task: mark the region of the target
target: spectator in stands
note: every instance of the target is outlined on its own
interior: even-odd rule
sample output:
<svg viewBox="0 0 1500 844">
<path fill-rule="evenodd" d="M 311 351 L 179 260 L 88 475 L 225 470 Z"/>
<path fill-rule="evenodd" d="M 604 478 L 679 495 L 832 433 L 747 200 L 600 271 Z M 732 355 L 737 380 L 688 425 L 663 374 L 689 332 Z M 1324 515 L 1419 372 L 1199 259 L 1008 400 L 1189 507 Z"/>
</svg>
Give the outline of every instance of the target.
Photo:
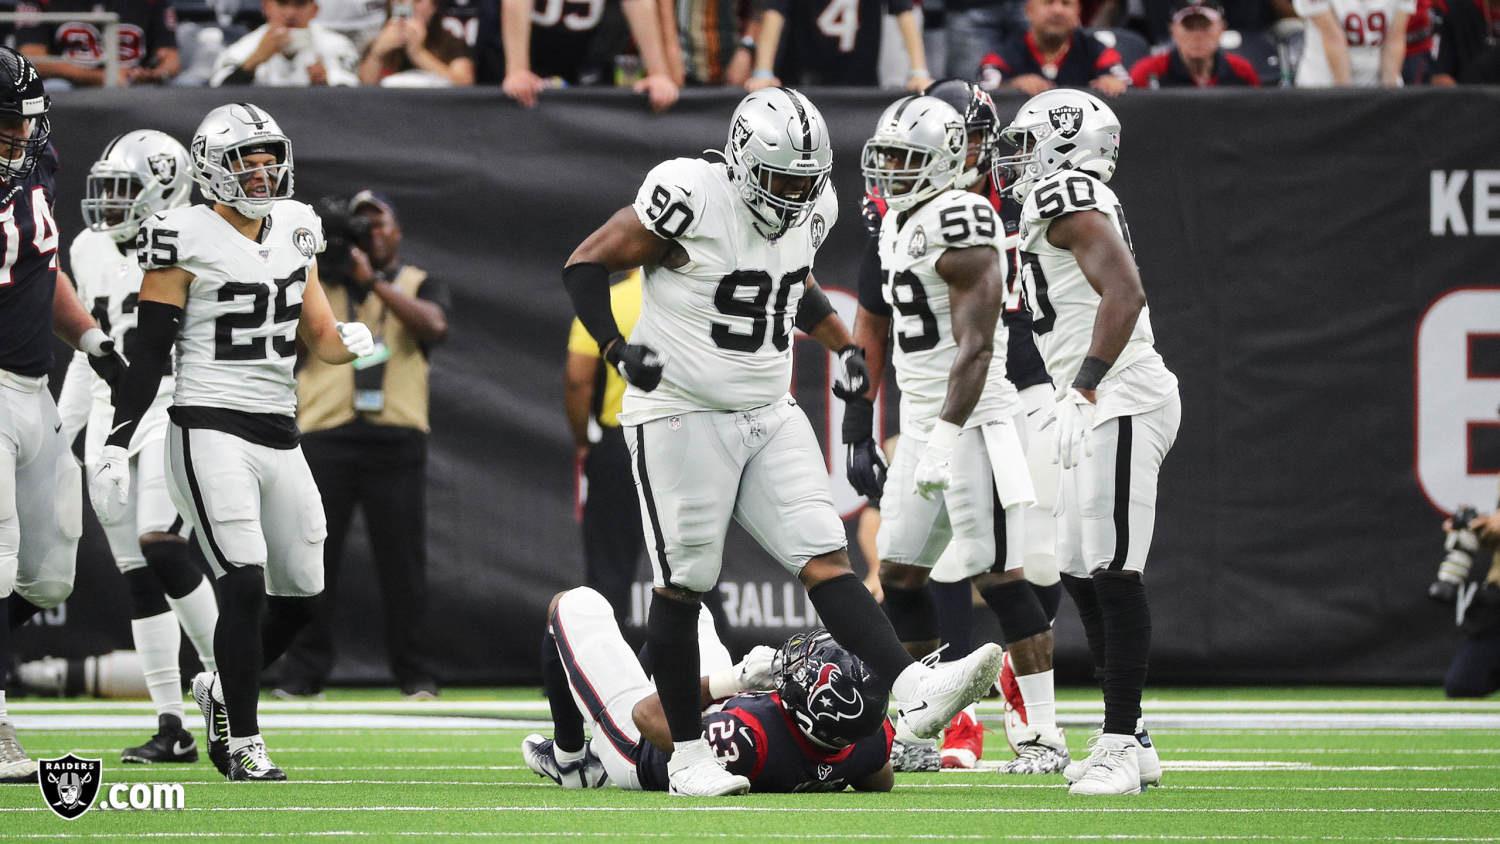
<svg viewBox="0 0 1500 844">
<path fill-rule="evenodd" d="M 1131 83 L 1138 88 L 1195 86 L 1200 87 L 1241 86 L 1259 87 L 1259 77 L 1250 62 L 1239 56 L 1221 51 L 1219 44 L 1226 27 L 1223 7 L 1218 0 L 1178 0 L 1171 19 L 1170 30 L 1173 46 L 1169 51 L 1152 55 L 1137 62 L 1131 70 Z"/>
<path fill-rule="evenodd" d="M 1129 86 L 1129 77 L 1118 52 L 1085 32 L 1080 25 L 1080 0 L 1028 0 L 1025 12 L 1033 28 L 1001 44 L 985 57 L 980 67 L 979 84 L 987 90 L 993 90 L 1002 85 L 1020 90 L 1029 96 L 1057 87 L 1092 88 L 1109 97 L 1120 96 Z"/>
<path fill-rule="evenodd" d="M 388 17 L 388 3 L 384 0 L 321 0 L 317 17 L 318 24 L 350 39 L 359 54 L 363 55 L 386 24 Z"/>
<path fill-rule="evenodd" d="M 1437 62 L 1432 82 L 1441 85 L 1470 84 L 1500 84 L 1500 0 L 1446 0 L 1446 8 L 1442 14 Z"/>
<path fill-rule="evenodd" d="M 391 0 L 389 18 L 360 63 L 359 76 L 361 84 L 409 87 L 438 86 L 469 86 L 474 84 L 475 66 L 466 43 L 443 27 L 437 0 Z"/>
<path fill-rule="evenodd" d="M 535 106 L 539 93 L 551 85 L 548 80 L 554 77 L 569 85 L 608 83 L 612 81 L 614 55 L 604 56 L 590 47 L 603 33 L 599 23 L 607 18 L 605 1 L 589 5 L 581 12 L 566 9 L 561 2 L 544 3 L 539 10 L 531 0 L 501 0 L 501 31 L 506 67 L 502 88 L 506 94 L 527 108 Z M 678 100 L 680 86 L 673 80 L 657 4 L 671 0 L 620 0 L 621 8 L 640 55 L 646 75 L 632 87 L 638 93 L 646 93 L 654 111 L 661 112 Z"/>
<path fill-rule="evenodd" d="M 1407 21 L 1406 44 L 1406 54 L 1402 69 L 1402 78 L 1406 85 L 1431 84 L 1436 60 L 1436 36 L 1438 20 L 1434 12 L 1434 0 L 1415 0 L 1415 11 Z"/>
<path fill-rule="evenodd" d="M 359 83 L 355 72 L 359 56 L 349 39 L 319 25 L 314 20 L 319 11 L 315 0 L 263 0 L 262 10 L 267 22 L 225 49 L 217 61 L 210 84 L 215 86 L 255 84 L 265 86 L 299 87 L 312 86 L 352 86 Z"/>
<path fill-rule="evenodd" d="M 992 47 L 1022 34 L 1031 27 L 1025 13 L 1025 0 L 946 0 L 944 7 L 946 43 L 946 76 L 970 78 Z"/>
<path fill-rule="evenodd" d="M 1346 11 L 1341 5 L 1336 9 L 1334 0 L 1294 0 L 1295 11 L 1307 21 L 1303 53 L 1296 70 L 1296 87 L 1358 86 L 1362 87 L 1400 86 L 1402 67 L 1405 59 L 1407 21 L 1415 9 L 1415 0 L 1372 0 Z"/>
<path fill-rule="evenodd" d="M 37 4 L 21 3 L 15 8 L 18 13 L 27 11 L 56 13 L 102 11 L 115 11 L 119 16 L 119 63 L 121 84 L 158 84 L 170 81 L 179 71 L 176 13 L 170 0 L 39 0 Z M 39 75 L 45 79 L 62 79 L 75 86 L 99 86 L 105 84 L 103 24 L 67 21 L 59 23 L 40 23 L 16 28 L 17 50 L 32 61 Z"/>
<path fill-rule="evenodd" d="M 680 32 L 686 79 L 693 84 L 743 86 L 748 79 L 753 65 L 759 23 L 744 11 L 750 4 L 745 0 L 684 0 L 677 4 L 678 15 L 676 24 Z"/>
<path fill-rule="evenodd" d="M 911 0 L 768 0 L 761 16 L 754 67 L 746 88 L 751 91 L 784 84 L 791 86 L 824 85 L 879 86 L 878 65 L 884 12 L 895 15 L 909 63 L 905 89 L 920 92 L 931 83 L 919 20 Z"/>
</svg>

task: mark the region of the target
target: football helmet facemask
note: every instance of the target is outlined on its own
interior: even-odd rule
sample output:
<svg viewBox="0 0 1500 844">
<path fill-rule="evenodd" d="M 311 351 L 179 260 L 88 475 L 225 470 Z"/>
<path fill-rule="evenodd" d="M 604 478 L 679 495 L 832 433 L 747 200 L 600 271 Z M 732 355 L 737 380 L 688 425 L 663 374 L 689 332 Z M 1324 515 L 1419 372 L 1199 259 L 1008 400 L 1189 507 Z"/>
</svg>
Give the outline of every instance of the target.
<svg viewBox="0 0 1500 844">
<path fill-rule="evenodd" d="M 228 205 L 247 218 L 260 219 L 269 214 L 275 202 L 292 197 L 294 177 L 291 141 L 281 131 L 277 123 L 267 112 L 249 103 L 237 103 L 218 107 L 205 116 L 195 132 L 190 149 L 194 177 L 205 197 L 214 202 Z M 249 164 L 245 158 L 256 154 L 271 154 L 276 160 L 267 164 Z"/>
<path fill-rule="evenodd" d="M 729 177 L 755 219 L 755 229 L 767 239 L 775 240 L 807 219 L 827 183 L 832 163 L 832 148 L 826 123 L 817 108 L 803 95 L 789 88 L 766 88 L 747 95 L 735 109 L 725 151 Z"/>
<path fill-rule="evenodd" d="M 50 98 L 46 93 L 41 79 L 30 61 L 11 48 L 0 46 L 0 119 L 10 124 L 0 134 L 0 181 L 15 183 L 25 178 L 34 170 L 49 142 L 50 124 L 47 113 L 50 108 Z"/>
<path fill-rule="evenodd" d="M 955 181 L 963 170 L 968 146 L 966 129 L 962 115 L 941 99 L 927 96 L 910 96 L 893 103 L 881 116 L 874 135 L 864 145 L 861 161 L 867 193 L 885 200 L 889 208 L 898 212 L 905 211 L 955 186 Z"/>
<path fill-rule="evenodd" d="M 1023 201 L 1037 181 L 1057 171 L 1070 169 L 1085 172 L 1107 183 L 1112 176 L 1118 159 L 1121 124 L 1113 111 L 1096 97 L 1079 90 L 1053 89 L 1034 96 L 1020 108 L 1012 122 L 1001 133 L 1001 139 L 1016 149 L 1013 154 L 995 159 L 997 185 L 1003 180 L 1016 198 Z"/>
<path fill-rule="evenodd" d="M 938 98 L 947 103 L 962 115 L 966 127 L 968 144 L 964 169 L 955 180 L 954 187 L 966 191 L 992 172 L 992 161 L 1001 126 L 993 100 L 989 94 L 972 81 L 951 77 L 933 83 L 924 91 L 924 95 Z"/>
<path fill-rule="evenodd" d="M 887 717 L 888 694 L 874 692 L 875 680 L 862 661 L 838 644 L 824 628 L 818 628 L 808 632 L 795 634 L 783 644 L 780 655 L 781 669 L 775 681 L 782 706 L 804 736 L 816 745 L 827 750 L 839 750 L 878 731 Z"/>
<path fill-rule="evenodd" d="M 171 136 L 157 130 L 135 130 L 113 139 L 100 158 L 90 168 L 86 183 L 86 196 L 81 203 L 82 216 L 90 230 L 107 234 L 118 243 L 127 241 L 135 236 L 142 221 L 153 214 L 186 204 L 190 199 L 192 170 L 187 150 Z"/>
</svg>

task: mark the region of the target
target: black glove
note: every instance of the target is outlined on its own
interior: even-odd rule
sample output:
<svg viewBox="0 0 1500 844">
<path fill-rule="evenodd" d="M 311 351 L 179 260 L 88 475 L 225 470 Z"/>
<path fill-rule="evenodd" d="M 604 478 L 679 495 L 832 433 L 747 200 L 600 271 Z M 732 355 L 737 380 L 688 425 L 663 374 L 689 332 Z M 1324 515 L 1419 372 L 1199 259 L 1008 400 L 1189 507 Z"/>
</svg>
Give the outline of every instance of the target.
<svg viewBox="0 0 1500 844">
<path fill-rule="evenodd" d="M 847 401 L 844 410 L 842 438 L 846 445 L 846 470 L 849 483 L 859 493 L 873 499 L 881 495 L 888 468 L 883 454 L 873 439 L 873 403 L 864 397 L 856 397 Z"/>
<path fill-rule="evenodd" d="M 621 339 L 613 343 L 606 352 L 606 360 L 617 368 L 626 381 L 646 392 L 654 391 L 660 383 L 665 361 L 651 348 L 643 344 L 630 344 Z"/>
<path fill-rule="evenodd" d="M 128 365 L 124 358 L 116 351 L 113 340 L 106 340 L 99 345 L 100 355 L 87 355 L 88 362 L 97 375 L 110 387 L 112 400 L 116 388 L 123 377 Z"/>
<path fill-rule="evenodd" d="M 861 198 L 861 210 L 862 220 L 869 234 L 873 237 L 879 234 L 885 209 L 884 203 L 867 193 Z"/>
<path fill-rule="evenodd" d="M 841 348 L 837 355 L 840 366 L 832 389 L 835 396 L 847 402 L 863 396 L 870 386 L 870 377 L 862 349 L 852 344 Z"/>
</svg>

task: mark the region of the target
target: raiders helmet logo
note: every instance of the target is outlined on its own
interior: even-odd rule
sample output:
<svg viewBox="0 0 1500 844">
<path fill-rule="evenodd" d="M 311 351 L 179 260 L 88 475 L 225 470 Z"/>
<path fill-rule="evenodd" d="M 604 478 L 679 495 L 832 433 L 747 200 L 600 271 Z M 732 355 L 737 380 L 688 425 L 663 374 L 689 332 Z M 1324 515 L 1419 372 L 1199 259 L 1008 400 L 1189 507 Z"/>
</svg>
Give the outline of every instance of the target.
<svg viewBox="0 0 1500 844">
<path fill-rule="evenodd" d="M 1081 108 L 1074 106 L 1060 106 L 1052 109 L 1048 112 L 1049 120 L 1054 130 L 1064 138 L 1072 138 L 1078 133 L 1081 127 L 1083 113 Z"/>
<path fill-rule="evenodd" d="M 811 219 L 810 228 L 811 244 L 813 249 L 819 248 L 826 235 L 826 222 L 820 213 L 814 213 Z"/>
<path fill-rule="evenodd" d="M 312 258 L 316 253 L 316 243 L 312 232 L 307 227 L 300 227 L 293 232 L 292 240 L 294 247 L 306 258 Z"/>
<path fill-rule="evenodd" d="M 964 153 L 967 144 L 967 135 L 962 124 L 957 123 L 947 124 L 947 130 L 949 151 L 956 155 Z"/>
<path fill-rule="evenodd" d="M 92 808 L 101 784 L 102 759 L 83 759 L 71 753 L 61 758 L 38 760 L 38 780 L 42 795 L 48 805 L 58 816 L 68 820 L 76 819 Z"/>
<path fill-rule="evenodd" d="M 924 231 L 920 225 L 915 230 L 909 243 L 908 254 L 913 258 L 920 258 L 925 255 L 928 249 L 927 238 Z"/>
<path fill-rule="evenodd" d="M 731 146 L 737 149 L 743 149 L 752 134 L 747 122 L 742 115 L 735 123 L 731 130 Z"/>
<path fill-rule="evenodd" d="M 175 179 L 177 174 L 177 159 L 170 153 L 158 153 L 148 157 L 147 162 L 158 181 L 164 184 L 169 183 Z"/>
</svg>

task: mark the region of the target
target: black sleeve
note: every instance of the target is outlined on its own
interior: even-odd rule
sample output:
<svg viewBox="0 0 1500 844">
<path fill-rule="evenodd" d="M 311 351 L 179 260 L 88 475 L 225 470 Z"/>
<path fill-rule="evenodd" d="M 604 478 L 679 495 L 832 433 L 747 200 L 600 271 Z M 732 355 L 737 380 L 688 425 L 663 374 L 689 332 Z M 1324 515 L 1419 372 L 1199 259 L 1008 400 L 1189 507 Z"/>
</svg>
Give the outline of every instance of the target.
<svg viewBox="0 0 1500 844">
<path fill-rule="evenodd" d="M 858 304 L 873 314 L 889 318 L 892 312 L 890 307 L 883 298 L 881 290 L 883 277 L 878 251 L 878 240 L 869 237 L 861 263 L 858 278 Z"/>
<path fill-rule="evenodd" d="M 222 86 L 228 86 L 249 85 L 254 83 L 254 74 L 242 66 L 238 66 L 219 84 Z"/>
<path fill-rule="evenodd" d="M 566 266 L 562 272 L 563 284 L 572 302 L 576 314 L 586 330 L 599 344 L 601 351 L 613 340 L 622 336 L 611 307 L 609 273 L 603 264 L 595 262 L 582 262 Z"/>
<path fill-rule="evenodd" d="M 417 298 L 436 304 L 446 313 L 451 311 L 451 293 L 445 282 L 428 276 L 419 288 L 416 294 Z"/>
<path fill-rule="evenodd" d="M 160 380 L 168 364 L 168 360 L 185 312 L 178 306 L 147 300 L 139 304 L 136 333 L 132 347 L 135 356 L 115 392 L 116 405 L 111 432 L 106 442 L 110 446 L 128 447 L 141 418 L 149 408 L 156 395 Z"/>
</svg>

